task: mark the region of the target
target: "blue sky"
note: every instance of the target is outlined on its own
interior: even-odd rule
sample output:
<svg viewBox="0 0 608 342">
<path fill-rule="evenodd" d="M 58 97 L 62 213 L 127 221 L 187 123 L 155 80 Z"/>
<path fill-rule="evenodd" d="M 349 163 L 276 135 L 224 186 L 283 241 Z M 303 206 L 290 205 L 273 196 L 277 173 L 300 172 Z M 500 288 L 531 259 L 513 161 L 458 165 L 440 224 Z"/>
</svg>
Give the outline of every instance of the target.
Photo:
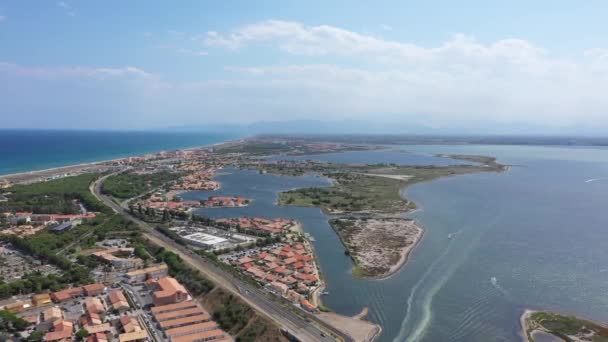
<svg viewBox="0 0 608 342">
<path fill-rule="evenodd" d="M 332 1 L 223 1 L 215 3 L 200 1 L 14 1 L 0 1 L 0 109 L 3 119 L 0 127 L 148 129 L 216 123 L 247 123 L 259 121 L 310 120 L 340 121 L 353 120 L 454 131 L 461 127 L 478 127 L 491 132 L 537 131 L 541 133 L 580 132 L 600 133 L 608 127 L 608 101 L 604 93 L 608 85 L 608 1 L 515 1 L 501 2 L 475 1 Z"/>
</svg>

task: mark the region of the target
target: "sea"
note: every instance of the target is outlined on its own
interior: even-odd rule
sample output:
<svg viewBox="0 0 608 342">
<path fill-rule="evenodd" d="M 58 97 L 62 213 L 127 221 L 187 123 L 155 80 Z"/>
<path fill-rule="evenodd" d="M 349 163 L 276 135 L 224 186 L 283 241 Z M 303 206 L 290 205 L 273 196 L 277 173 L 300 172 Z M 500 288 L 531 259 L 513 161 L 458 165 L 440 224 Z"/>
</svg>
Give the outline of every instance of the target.
<svg viewBox="0 0 608 342">
<path fill-rule="evenodd" d="M 193 133 L 106 131 L 18 130 L 0 130 L 0 175 L 46 169 L 82 163 L 113 159 L 144 154 L 164 150 L 202 146 L 239 138 L 237 135 L 213 133 Z"/>
<path fill-rule="evenodd" d="M 314 238 L 314 247 L 330 293 L 321 298 L 328 307 L 340 314 L 353 315 L 369 307 L 368 319 L 381 325 L 384 329 L 378 341 L 522 341 L 519 316 L 526 308 L 563 312 L 608 323 L 608 219 L 606 208 L 608 201 L 608 149 L 601 147 L 458 145 L 409 145 L 390 147 L 384 151 L 360 151 L 343 154 L 303 156 L 298 158 L 361 163 L 433 164 L 447 165 L 461 162 L 434 156 L 438 153 L 490 155 L 511 166 L 507 172 L 463 175 L 417 184 L 401 191 L 402 195 L 415 201 L 420 209 L 408 215 L 418 221 L 425 229 L 424 237 L 412 253 L 408 262 L 397 274 L 385 280 L 352 279 L 351 272 L 353 265 L 338 238 L 327 222 L 329 217 L 316 208 L 283 207 L 277 205 L 277 192 L 301 187 L 330 186 L 329 180 L 315 175 L 292 177 L 263 174 L 250 170 L 224 169 L 216 177 L 223 185 L 217 192 L 197 191 L 183 194 L 184 199 L 201 199 L 220 194 L 245 196 L 254 199 L 248 208 L 199 209 L 196 214 L 217 218 L 247 216 L 296 218 Z M 133 155 L 160 150 L 209 144 L 233 138 L 225 135 L 188 135 L 164 133 L 46 132 L 6 133 L 0 130 L 0 173 L 9 173 Z"/>
<path fill-rule="evenodd" d="M 253 199 L 252 206 L 245 208 L 199 209 L 196 214 L 215 218 L 247 216 L 288 217 L 301 221 L 304 230 L 314 237 L 314 245 L 329 293 L 321 298 L 328 307 L 340 314 L 353 315 L 369 307 L 368 319 L 380 324 L 384 330 L 378 341 L 522 341 L 519 317 L 528 308 L 561 312 L 601 321 L 608 322 L 608 222 L 605 207 L 608 202 L 608 152 L 605 148 L 585 147 L 453 145 L 392 146 L 386 151 L 359 151 L 333 157 L 325 155 L 300 156 L 299 159 L 415 164 L 441 153 L 490 155 L 511 166 L 508 172 L 470 174 L 421 183 L 402 190 L 402 195 L 415 201 L 420 209 L 408 216 L 416 219 L 425 229 L 424 238 L 412 253 L 409 262 L 396 275 L 384 280 L 353 279 L 351 272 L 353 265 L 336 235 L 326 221 L 329 217 L 316 208 L 281 207 L 276 204 L 278 192 L 300 187 L 329 186 L 329 180 L 312 175 L 292 177 L 263 174 L 254 171 L 226 169 L 216 178 L 223 183 L 220 192 L 191 192 L 184 195 L 185 199 L 202 199 L 215 194 L 242 195 Z M 439 164 L 453 164 L 459 161 L 445 160 Z"/>
</svg>

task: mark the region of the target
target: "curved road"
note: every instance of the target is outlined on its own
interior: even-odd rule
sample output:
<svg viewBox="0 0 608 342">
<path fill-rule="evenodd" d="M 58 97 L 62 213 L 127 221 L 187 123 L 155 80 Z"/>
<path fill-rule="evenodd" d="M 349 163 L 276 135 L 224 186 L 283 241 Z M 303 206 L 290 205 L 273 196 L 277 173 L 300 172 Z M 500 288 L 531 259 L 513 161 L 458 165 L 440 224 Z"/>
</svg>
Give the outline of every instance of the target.
<svg viewBox="0 0 608 342">
<path fill-rule="evenodd" d="M 280 298 L 262 291 L 244 282 L 200 256 L 184 246 L 180 245 L 156 230 L 147 223 L 131 215 L 122 207 L 107 196 L 103 195 L 101 191 L 102 183 L 109 177 L 125 170 L 103 176 L 90 185 L 90 190 L 94 195 L 117 213 L 122 215 L 127 219 L 139 225 L 143 230 L 143 234 L 153 242 L 179 255 L 186 262 L 201 272 L 218 286 L 229 291 L 246 302 L 257 311 L 263 314 L 303 342 L 322 341 L 334 341 L 355 342 L 350 336 L 327 324 L 314 315 L 302 311 Z"/>
</svg>

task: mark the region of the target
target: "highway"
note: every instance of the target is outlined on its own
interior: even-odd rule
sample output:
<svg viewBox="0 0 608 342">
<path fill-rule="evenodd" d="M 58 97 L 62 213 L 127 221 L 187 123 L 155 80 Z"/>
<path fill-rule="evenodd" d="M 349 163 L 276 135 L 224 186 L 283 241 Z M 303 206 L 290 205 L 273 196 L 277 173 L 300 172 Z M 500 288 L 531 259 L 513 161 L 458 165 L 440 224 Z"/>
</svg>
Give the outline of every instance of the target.
<svg viewBox="0 0 608 342">
<path fill-rule="evenodd" d="M 102 177 L 90 185 L 90 190 L 94 195 L 117 213 L 121 214 L 127 219 L 139 225 L 143 230 L 144 236 L 159 245 L 180 255 L 183 260 L 198 270 L 218 286 L 232 293 L 242 299 L 257 311 L 276 323 L 303 342 L 324 341 L 341 341 L 348 342 L 355 341 L 349 336 L 322 321 L 314 315 L 300 310 L 282 299 L 265 292 L 242 281 L 186 247 L 178 244 L 174 241 L 156 230 L 147 223 L 133 216 L 110 198 L 102 194 L 101 187 L 106 178 L 115 174 L 113 173 Z"/>
</svg>

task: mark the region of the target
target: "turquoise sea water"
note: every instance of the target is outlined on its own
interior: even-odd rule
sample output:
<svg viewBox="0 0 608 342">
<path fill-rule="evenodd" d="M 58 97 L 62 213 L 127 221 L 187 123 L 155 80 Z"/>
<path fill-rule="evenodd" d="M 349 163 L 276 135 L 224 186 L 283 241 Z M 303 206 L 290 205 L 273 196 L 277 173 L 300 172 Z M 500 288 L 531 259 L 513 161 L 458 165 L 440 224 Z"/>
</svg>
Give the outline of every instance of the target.
<svg viewBox="0 0 608 342">
<path fill-rule="evenodd" d="M 0 175 L 34 170 L 38 170 L 81 163 L 111 159 L 179 148 L 193 147 L 221 142 L 237 138 L 235 135 L 223 134 L 136 132 L 78 131 L 13 130 L 0 130 Z"/>
<path fill-rule="evenodd" d="M 422 209 L 410 215 L 426 228 L 424 238 L 412 254 L 409 263 L 393 277 L 380 281 L 352 279 L 350 272 L 352 265 L 337 237 L 327 223 L 328 217 L 315 208 L 277 207 L 275 198 L 278 191 L 299 187 L 329 185 L 325 179 L 310 176 L 284 177 L 233 170 L 217 178 L 225 184 L 219 192 L 225 194 L 240 194 L 254 198 L 253 206 L 245 208 L 201 210 L 200 214 L 213 217 L 240 216 L 290 217 L 302 221 L 304 229 L 316 238 L 314 245 L 330 292 L 323 301 L 336 312 L 349 315 L 356 314 L 365 306 L 371 310 L 368 318 L 383 325 L 380 341 L 520 341 L 519 317 L 525 308 L 547 309 L 571 313 L 601 321 L 608 321 L 608 219 L 605 208 L 608 198 L 608 150 L 601 148 L 526 147 L 512 146 L 402 146 L 415 154 L 448 153 L 495 155 L 502 162 L 513 165 L 510 171 L 503 173 L 483 173 L 454 177 L 416 185 L 406 190 L 404 195 L 416 201 Z M 191 192 L 186 198 L 205 198 L 209 192 Z M 406 164 L 409 154 L 400 154 L 394 162 Z M 365 155 L 362 160 L 388 159 Z"/>
</svg>

